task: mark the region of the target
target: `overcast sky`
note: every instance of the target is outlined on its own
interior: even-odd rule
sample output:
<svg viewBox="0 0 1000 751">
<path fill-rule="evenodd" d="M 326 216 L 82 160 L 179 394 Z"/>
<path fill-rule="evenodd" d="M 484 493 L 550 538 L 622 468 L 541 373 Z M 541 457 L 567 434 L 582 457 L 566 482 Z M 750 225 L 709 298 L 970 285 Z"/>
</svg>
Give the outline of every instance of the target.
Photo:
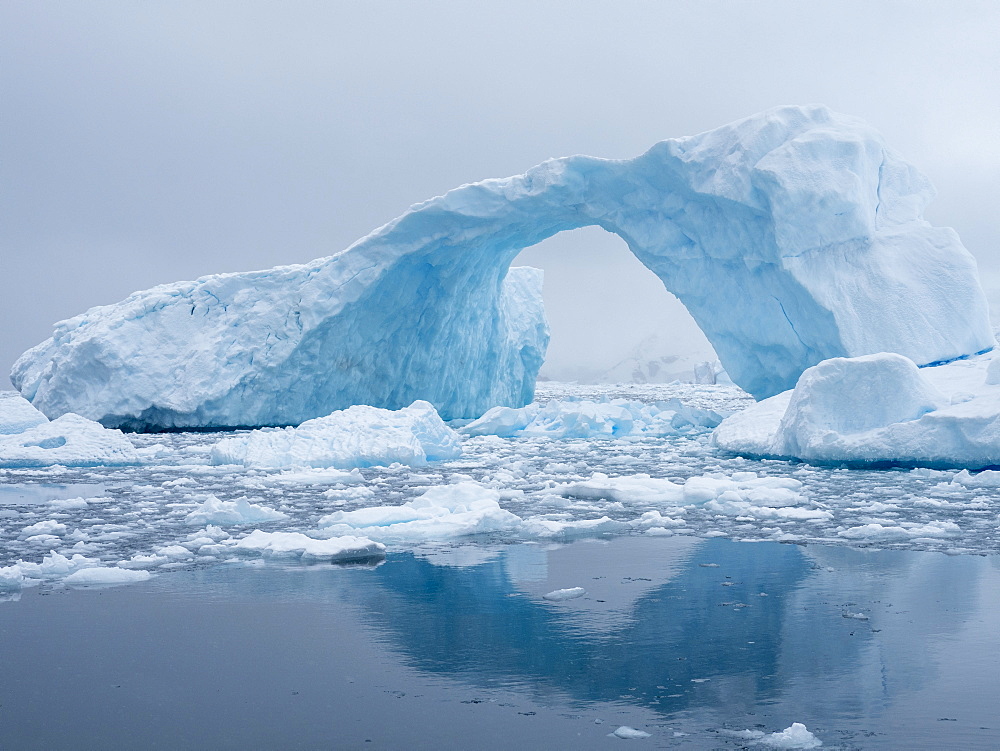
<svg viewBox="0 0 1000 751">
<path fill-rule="evenodd" d="M 0 6 L 0 370 L 6 372 L 20 352 L 49 336 L 53 322 L 158 283 L 304 261 L 336 252 L 414 204 L 463 183 L 522 172 L 545 158 L 579 153 L 618 158 L 635 156 L 658 140 L 700 132 L 778 104 L 818 102 L 870 121 L 895 149 L 930 176 L 940 194 L 927 213 L 931 222 L 955 227 L 977 259 L 991 289 L 1000 275 L 1000 4 L 993 2 L 770 2 L 627 2 L 388 2 L 52 2 L 4 0 Z M 553 325 L 552 361 L 565 365 L 612 360 L 652 333 L 682 349 L 698 347 L 683 310 L 614 235 L 590 228 L 560 235 L 522 254 L 521 260 L 546 268 L 546 302 Z"/>
</svg>

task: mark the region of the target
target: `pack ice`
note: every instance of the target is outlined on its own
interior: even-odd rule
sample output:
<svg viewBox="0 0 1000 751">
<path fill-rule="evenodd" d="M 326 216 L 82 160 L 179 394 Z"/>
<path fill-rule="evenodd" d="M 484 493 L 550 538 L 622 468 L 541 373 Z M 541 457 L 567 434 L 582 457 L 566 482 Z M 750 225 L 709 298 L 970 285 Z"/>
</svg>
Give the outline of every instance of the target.
<svg viewBox="0 0 1000 751">
<path fill-rule="evenodd" d="M 595 224 L 618 235 L 686 306 L 713 345 L 731 379 L 759 399 L 790 389 L 805 369 L 825 359 L 895 351 L 922 365 L 988 350 L 994 343 L 974 262 L 952 230 L 932 227 L 921 216 L 934 191 L 924 176 L 885 146 L 880 136 L 864 123 L 818 106 L 782 106 L 699 135 L 660 142 L 635 159 L 618 160 L 574 156 L 546 161 L 520 176 L 468 184 L 420 204 L 334 256 L 299 265 L 163 285 L 57 324 L 51 338 L 24 354 L 14 366 L 11 380 L 24 396 L 51 418 L 71 410 L 108 426 L 150 428 L 290 425 L 359 403 L 397 410 L 420 398 L 433 404 L 446 419 L 478 417 L 495 405 L 519 407 L 529 403 L 547 342 L 538 271 L 507 268 L 520 250 L 561 231 Z"/>
</svg>

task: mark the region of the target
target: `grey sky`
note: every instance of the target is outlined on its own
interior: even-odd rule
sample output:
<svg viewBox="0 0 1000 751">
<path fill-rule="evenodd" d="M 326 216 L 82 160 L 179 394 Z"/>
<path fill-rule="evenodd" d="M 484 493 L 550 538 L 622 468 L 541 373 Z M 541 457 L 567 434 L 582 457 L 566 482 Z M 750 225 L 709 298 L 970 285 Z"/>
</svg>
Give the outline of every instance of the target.
<svg viewBox="0 0 1000 751">
<path fill-rule="evenodd" d="M 338 251 L 415 203 L 466 182 L 518 173 L 548 157 L 577 153 L 614 157 L 636 156 L 657 140 L 699 132 L 778 104 L 819 102 L 870 121 L 896 149 L 930 176 L 940 193 L 927 215 L 935 223 L 956 227 L 992 286 L 1000 286 L 1000 219 L 995 204 L 1000 187 L 1000 9 L 995 2 L 586 2 L 206 2 L 49 2 L 6 0 L 0 7 L 0 220 L 0 370 L 6 371 L 20 352 L 49 336 L 53 322 L 161 282 L 304 261 Z M 568 363 L 610 357 L 652 332 L 694 343 L 690 329 L 653 276 L 630 257 L 621 240 L 596 230 L 583 230 L 550 239 L 521 258 L 547 270 L 546 300 L 554 326 L 552 357 Z"/>
</svg>

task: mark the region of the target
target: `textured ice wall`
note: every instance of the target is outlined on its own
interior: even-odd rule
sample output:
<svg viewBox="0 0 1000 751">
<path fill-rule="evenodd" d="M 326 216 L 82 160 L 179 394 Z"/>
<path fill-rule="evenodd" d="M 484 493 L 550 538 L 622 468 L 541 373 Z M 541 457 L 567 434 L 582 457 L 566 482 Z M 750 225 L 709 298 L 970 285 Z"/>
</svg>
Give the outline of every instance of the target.
<svg viewBox="0 0 1000 751">
<path fill-rule="evenodd" d="M 444 417 L 473 417 L 496 405 L 521 406 L 529 401 L 547 340 L 536 276 L 506 271 L 519 251 L 561 231 L 594 224 L 618 235 L 685 305 L 711 341 L 733 381 L 760 399 L 793 387 L 801 371 L 827 358 L 891 351 L 923 364 L 986 350 L 995 344 L 974 262 L 952 230 L 932 227 L 921 216 L 934 190 L 918 171 L 886 148 L 878 134 L 861 122 L 817 106 L 774 109 L 696 136 L 664 141 L 632 160 L 611 160 L 577 156 L 547 161 L 520 176 L 465 185 L 419 205 L 337 255 L 300 266 L 217 276 L 156 288 L 56 325 L 54 337 L 28 352 L 15 364 L 11 379 L 24 396 L 50 417 L 71 410 L 114 426 L 157 427 L 292 424 L 358 403 L 398 409 L 419 398 L 432 402 Z"/>
</svg>

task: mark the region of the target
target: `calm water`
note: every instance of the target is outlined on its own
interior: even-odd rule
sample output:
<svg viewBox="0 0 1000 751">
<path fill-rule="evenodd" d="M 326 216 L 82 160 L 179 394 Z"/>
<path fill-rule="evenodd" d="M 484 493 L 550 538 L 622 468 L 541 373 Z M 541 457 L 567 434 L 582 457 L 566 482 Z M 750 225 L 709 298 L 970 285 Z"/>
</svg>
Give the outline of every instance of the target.
<svg viewBox="0 0 1000 751">
<path fill-rule="evenodd" d="M 1000 557 L 682 538 L 621 537 L 562 545 L 536 544 L 429 548 L 394 554 L 375 568 L 257 566 L 239 563 L 164 574 L 144 584 L 105 590 L 33 589 L 0 608 L 0 747 L 12 749 L 231 748 L 520 749 L 619 748 L 738 748 L 747 742 L 726 733 L 748 729 L 774 732 L 801 721 L 829 748 L 888 749 L 1000 749 Z M 542 594 L 575 585 L 588 590 L 582 598 L 550 603 Z M 652 733 L 647 739 L 624 741 L 607 735 L 622 724 Z"/>
</svg>

